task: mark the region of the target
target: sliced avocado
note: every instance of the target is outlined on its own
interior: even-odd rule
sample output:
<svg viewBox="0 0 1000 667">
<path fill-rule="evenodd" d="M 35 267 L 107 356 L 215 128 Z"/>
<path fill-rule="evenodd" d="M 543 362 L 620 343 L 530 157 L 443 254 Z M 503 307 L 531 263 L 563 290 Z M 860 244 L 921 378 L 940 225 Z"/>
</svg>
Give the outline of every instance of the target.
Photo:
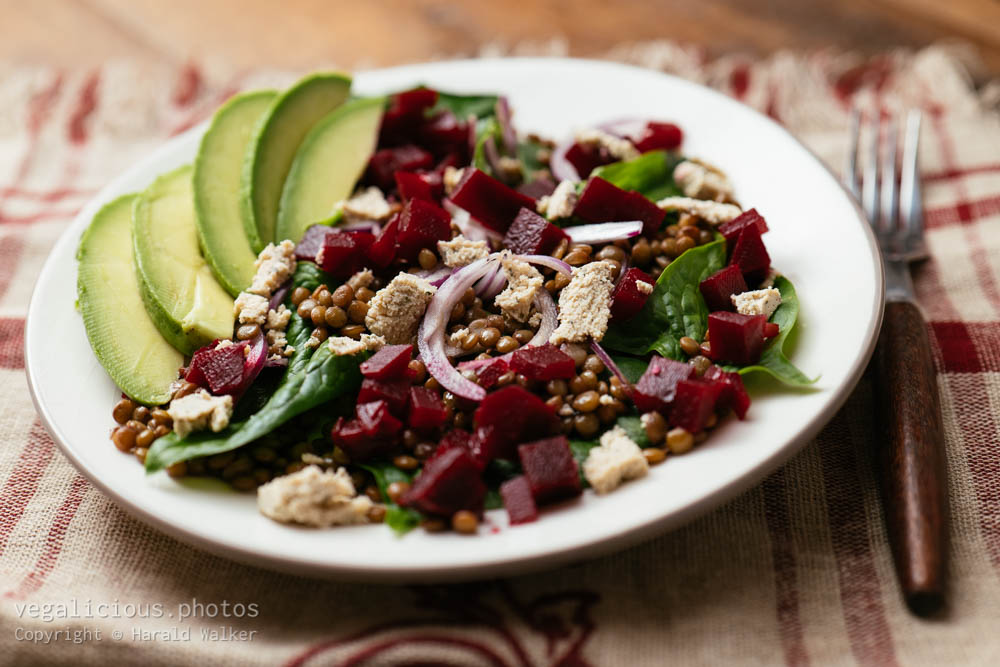
<svg viewBox="0 0 1000 667">
<path fill-rule="evenodd" d="M 335 204 L 350 195 L 375 149 L 385 100 L 381 98 L 354 99 L 333 111 L 316 124 L 300 145 L 285 182 L 277 218 L 276 238 L 298 241 L 309 226 L 331 215 Z"/>
<path fill-rule="evenodd" d="M 134 258 L 141 291 L 147 312 L 163 335 L 173 346 L 186 355 L 216 339 L 230 339 L 233 329 L 233 300 L 215 279 L 207 263 L 200 253 L 196 229 L 190 166 L 185 166 L 157 178 L 134 202 L 132 214 L 132 234 Z"/>
<path fill-rule="evenodd" d="M 275 227 L 279 204 L 285 180 L 299 146 L 306 135 L 318 121 L 348 98 L 352 78 L 340 73 L 322 73 L 308 76 L 297 83 L 273 102 L 267 114 L 257 126 L 254 137 L 247 149 L 241 176 L 241 215 L 246 235 L 254 252 L 260 252 L 266 244 L 280 239 L 275 239 Z"/>
<path fill-rule="evenodd" d="M 104 206 L 95 216 L 82 237 L 77 255 L 79 262 L 77 287 L 78 301 L 88 338 L 97 358 L 115 383 L 132 399 L 148 405 L 165 404 L 170 398 L 169 384 L 178 377 L 178 370 L 184 363 L 183 356 L 165 340 L 144 309 L 134 265 L 131 238 L 131 214 L 136 194 L 121 197 Z"/>
<path fill-rule="evenodd" d="M 198 237 L 204 256 L 220 284 L 234 297 L 250 285 L 255 271 L 254 263 L 257 256 L 243 230 L 240 208 L 240 184 L 243 161 L 250 140 L 258 123 L 277 96 L 277 91 L 261 90 L 236 96 L 216 111 L 211 124 L 202 139 L 193 172 L 193 186 Z"/>
</svg>

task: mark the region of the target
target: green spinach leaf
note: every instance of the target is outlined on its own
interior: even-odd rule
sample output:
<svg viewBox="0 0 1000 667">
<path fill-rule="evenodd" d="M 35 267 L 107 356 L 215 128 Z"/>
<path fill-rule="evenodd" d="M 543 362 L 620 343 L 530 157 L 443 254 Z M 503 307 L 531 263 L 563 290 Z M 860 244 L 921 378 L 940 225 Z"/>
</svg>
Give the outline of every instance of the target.
<svg viewBox="0 0 1000 667">
<path fill-rule="evenodd" d="M 571 452 L 578 465 L 578 471 L 583 488 L 589 487 L 589 484 L 585 478 L 583 472 L 583 464 L 589 454 L 590 450 L 595 447 L 599 446 L 599 442 L 595 440 L 578 440 L 570 439 L 569 444 Z"/>
<path fill-rule="evenodd" d="M 611 354 L 613 360 L 625 376 L 629 383 L 633 384 L 637 383 L 647 368 L 649 363 L 648 359 L 622 355 L 618 354 Z"/>
<path fill-rule="evenodd" d="M 655 150 L 643 154 L 631 160 L 621 161 L 598 167 L 592 172 L 592 176 L 598 176 L 625 190 L 637 191 L 654 201 L 670 196 L 678 196 L 683 194 L 674 181 L 672 175 L 674 167 L 682 160 L 679 156 L 662 150 Z"/>
<path fill-rule="evenodd" d="M 386 506 L 386 513 L 384 521 L 393 531 L 400 535 L 404 534 L 417 526 L 422 518 L 419 512 L 410 508 L 402 507 L 390 501 L 387 491 L 388 485 L 394 482 L 404 482 L 408 484 L 412 482 L 413 476 L 389 462 L 371 462 L 360 466 L 372 474 Z"/>
<path fill-rule="evenodd" d="M 438 101 L 430 111 L 430 115 L 442 110 L 448 110 L 454 113 L 459 119 L 464 121 L 468 116 L 473 115 L 478 119 L 482 119 L 495 115 L 498 97 L 494 95 L 462 95 L 438 91 Z"/>
<path fill-rule="evenodd" d="M 486 156 L 485 146 L 486 142 L 492 140 L 495 146 L 499 148 L 499 143 L 502 139 L 500 125 L 495 117 L 491 117 L 479 122 L 477 130 L 477 136 L 472 163 L 474 167 L 490 175 L 494 175 L 492 168 Z"/>
<path fill-rule="evenodd" d="M 644 448 L 652 446 L 645 429 L 638 415 L 623 415 L 617 419 L 616 425 L 622 428 L 631 440 L 636 443 L 639 447 Z"/>
</svg>

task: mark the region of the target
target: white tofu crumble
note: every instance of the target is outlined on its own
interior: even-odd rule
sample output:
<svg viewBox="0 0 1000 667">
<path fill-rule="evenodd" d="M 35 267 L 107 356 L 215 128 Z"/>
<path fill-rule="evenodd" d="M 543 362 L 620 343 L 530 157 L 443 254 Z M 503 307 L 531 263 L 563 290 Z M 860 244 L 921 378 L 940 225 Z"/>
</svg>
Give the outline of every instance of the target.
<svg viewBox="0 0 1000 667">
<path fill-rule="evenodd" d="M 638 445 L 632 441 L 621 427 L 617 426 L 601 435 L 599 446 L 592 448 L 582 466 L 585 479 L 599 495 L 615 490 L 622 482 L 646 476 L 648 470 L 648 464 Z"/>
<path fill-rule="evenodd" d="M 289 240 L 285 240 L 277 244 L 268 244 L 260 253 L 255 263 L 256 272 L 251 285 L 246 291 L 250 293 L 269 298 L 274 291 L 291 277 L 297 267 L 294 253 L 296 245 Z"/>
<path fill-rule="evenodd" d="M 234 314 L 238 319 L 239 324 L 256 324 L 262 327 L 265 326 L 269 311 L 269 304 L 268 299 L 262 296 L 248 292 L 241 292 L 234 302 Z"/>
<path fill-rule="evenodd" d="M 227 339 L 222 339 L 224 340 L 219 340 L 214 349 L 218 350 L 233 346 L 235 344 L 233 340 Z"/>
<path fill-rule="evenodd" d="M 503 315 L 518 322 L 525 322 L 529 317 L 534 300 L 538 290 L 543 288 L 544 279 L 539 271 L 525 261 L 514 258 L 509 252 L 504 252 L 501 258 L 502 267 L 507 277 L 507 287 L 495 297 L 494 304 L 499 307 Z"/>
<path fill-rule="evenodd" d="M 370 332 L 383 337 L 388 344 L 403 344 L 410 343 L 416 335 L 420 321 L 437 288 L 424 279 L 409 273 L 400 273 L 390 283 L 376 293 L 369 303 L 369 309 L 365 319 L 365 323 Z"/>
<path fill-rule="evenodd" d="M 641 154 L 630 141 L 595 128 L 590 128 L 579 131 L 575 136 L 576 142 L 582 145 L 605 149 L 611 156 L 621 160 L 629 160 L 637 157 Z"/>
<path fill-rule="evenodd" d="M 640 293 L 648 295 L 652 293 L 654 289 L 654 284 L 640 280 L 637 280 L 635 283 L 637 291 L 641 292 Z"/>
<path fill-rule="evenodd" d="M 536 204 L 536 209 L 538 213 L 552 220 L 571 216 L 578 200 L 576 185 L 573 181 L 566 179 L 559 183 L 551 195 L 541 197 Z"/>
<path fill-rule="evenodd" d="M 465 266 L 488 256 L 490 251 L 487 242 L 482 240 L 476 241 L 470 240 L 460 234 L 448 241 L 437 241 L 437 247 L 442 259 L 442 263 L 448 268 L 457 268 Z"/>
<path fill-rule="evenodd" d="M 374 352 L 379 350 L 387 344 L 383 337 L 370 334 L 362 334 L 359 340 L 344 336 L 338 336 L 327 338 L 328 347 L 334 356 L 352 356 L 365 351 L 370 351 Z"/>
<path fill-rule="evenodd" d="M 746 315 L 764 315 L 769 319 L 782 302 L 779 290 L 769 286 L 768 288 L 732 295 L 731 299 L 738 313 Z"/>
<path fill-rule="evenodd" d="M 722 201 L 732 198 L 733 190 L 731 183 L 723 171 L 714 166 L 702 161 L 693 159 L 683 161 L 676 166 L 673 173 L 673 178 L 687 197 Z"/>
<path fill-rule="evenodd" d="M 373 186 L 355 193 L 351 198 L 339 203 L 339 208 L 343 211 L 346 222 L 365 221 L 382 221 L 388 219 L 393 211 L 391 206 L 379 188 Z"/>
<path fill-rule="evenodd" d="M 445 193 L 449 195 L 456 189 L 464 174 L 464 169 L 451 166 L 447 166 L 444 171 L 443 176 L 443 184 Z"/>
<path fill-rule="evenodd" d="M 228 395 L 214 396 L 202 388 L 197 392 L 173 400 L 170 404 L 167 411 L 173 421 L 173 430 L 181 440 L 191 433 L 209 428 L 214 432 L 219 432 L 227 427 L 233 410 L 233 397 Z"/>
<path fill-rule="evenodd" d="M 270 309 L 268 313 L 266 325 L 269 330 L 284 330 L 290 321 L 291 313 L 284 304 L 280 304 L 277 309 Z"/>
<path fill-rule="evenodd" d="M 723 203 L 686 197 L 667 197 L 657 202 L 657 206 L 664 211 L 678 211 L 685 212 L 703 219 L 710 224 L 717 225 L 727 222 L 739 216 L 743 212 L 738 205 Z"/>
<path fill-rule="evenodd" d="M 358 495 L 346 469 L 341 467 L 335 472 L 321 470 L 320 466 L 310 465 L 297 472 L 276 478 L 258 488 L 257 499 L 260 512 L 275 521 L 318 527 L 369 523 L 368 514 L 374 504 L 366 495 Z"/>
<path fill-rule="evenodd" d="M 607 261 L 589 263 L 575 269 L 569 284 L 561 290 L 558 302 L 559 324 L 548 340 L 555 345 L 565 342 L 582 342 L 590 338 L 599 342 L 606 332 L 610 316 L 610 302 L 614 284 L 613 277 L 615 266 Z"/>
<path fill-rule="evenodd" d="M 365 268 L 364 270 L 357 272 L 348 279 L 347 283 L 355 292 L 359 289 L 368 287 L 374 282 L 374 275 L 371 270 Z"/>
</svg>

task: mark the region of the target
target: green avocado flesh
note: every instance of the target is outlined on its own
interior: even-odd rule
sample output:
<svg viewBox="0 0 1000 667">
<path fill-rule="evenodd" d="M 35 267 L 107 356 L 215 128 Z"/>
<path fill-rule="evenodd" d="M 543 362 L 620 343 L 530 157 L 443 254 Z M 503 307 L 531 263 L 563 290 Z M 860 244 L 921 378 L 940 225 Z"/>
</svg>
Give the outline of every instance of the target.
<svg viewBox="0 0 1000 667">
<path fill-rule="evenodd" d="M 298 242 L 307 228 L 318 221 L 329 217 L 335 204 L 350 195 L 376 147 L 385 98 L 353 99 L 327 115 L 317 123 L 302 142 L 293 162 L 284 185 L 277 221 L 277 238 Z"/>
<path fill-rule="evenodd" d="M 192 167 L 186 166 L 158 177 L 135 201 L 132 214 L 132 234 L 135 263 L 146 310 L 162 334 L 173 346 L 186 355 L 216 339 L 230 339 L 233 329 L 233 300 L 215 279 L 199 248 L 192 189 Z"/>
<path fill-rule="evenodd" d="M 351 84 L 351 77 L 338 73 L 309 75 L 273 101 L 269 110 L 257 127 L 244 159 L 241 177 L 241 215 L 246 235 L 254 252 L 259 252 L 267 243 L 285 239 L 276 238 L 275 229 L 279 204 L 286 178 L 301 142 L 316 123 L 348 98 Z"/>
<path fill-rule="evenodd" d="M 209 128 L 202 139 L 193 172 L 193 185 L 198 237 L 204 255 L 218 282 L 234 297 L 250 286 L 254 274 L 256 255 L 244 233 L 240 210 L 240 183 L 244 157 L 255 129 L 277 95 L 276 91 L 266 90 L 248 93 L 234 97 L 216 112 Z"/>
<path fill-rule="evenodd" d="M 131 237 L 131 214 L 136 195 L 126 195 L 104 206 L 95 216 L 82 238 L 78 252 L 78 302 L 89 341 L 98 359 L 115 383 L 131 398 L 141 403 L 155 405 L 166 403 L 170 397 L 169 385 L 176 378 L 184 357 L 165 340 L 145 311 L 134 267 Z"/>
</svg>

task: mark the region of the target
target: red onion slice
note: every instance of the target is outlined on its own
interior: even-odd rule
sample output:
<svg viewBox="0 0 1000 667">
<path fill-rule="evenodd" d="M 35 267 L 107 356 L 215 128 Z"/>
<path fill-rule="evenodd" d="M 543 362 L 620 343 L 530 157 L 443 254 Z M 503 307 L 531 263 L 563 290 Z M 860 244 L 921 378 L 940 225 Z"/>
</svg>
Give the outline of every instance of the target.
<svg viewBox="0 0 1000 667">
<path fill-rule="evenodd" d="M 430 270 L 424 270 L 418 271 L 415 275 L 426 280 L 435 287 L 439 287 L 454 273 L 454 269 L 443 266 Z"/>
<path fill-rule="evenodd" d="M 549 268 L 561 273 L 572 276 L 572 267 L 567 263 L 554 257 L 546 255 L 516 255 L 515 258 L 524 261 Z"/>
<path fill-rule="evenodd" d="M 642 221 L 626 221 L 622 222 L 609 222 L 568 227 L 564 229 L 573 243 L 603 243 L 627 239 L 639 235 L 644 227 Z"/>
<path fill-rule="evenodd" d="M 627 392 L 631 392 L 631 384 L 614 361 L 610 356 L 597 341 L 591 340 L 590 344 L 591 348 L 597 357 L 603 362 L 607 369 L 617 377 Z"/>
<path fill-rule="evenodd" d="M 289 279 L 275 290 L 269 301 L 269 310 L 277 310 L 279 306 L 283 303 L 291 287 L 291 279 Z"/>
<path fill-rule="evenodd" d="M 557 181 L 569 180 L 575 182 L 582 180 L 576 168 L 565 156 L 575 143 L 575 139 L 571 137 L 564 142 L 558 144 L 551 154 L 550 161 L 550 170 Z"/>
<path fill-rule="evenodd" d="M 558 310 L 554 300 L 547 290 L 543 289 L 537 292 L 534 302 L 535 307 L 542 316 L 542 320 L 536 333 L 523 347 L 540 346 L 546 343 L 557 326 Z M 479 359 L 464 361 L 458 364 L 458 370 L 476 369 L 497 359 L 509 360 L 513 353 L 508 353 L 497 357 L 492 357 L 488 359 Z"/>
<path fill-rule="evenodd" d="M 267 358 L 264 365 L 265 368 L 286 367 L 288 366 L 288 359 L 283 357 L 279 357 L 275 358 Z"/>
<path fill-rule="evenodd" d="M 502 242 L 504 236 L 486 227 L 471 217 L 471 214 L 453 203 L 450 199 L 446 198 L 442 200 L 442 205 L 452 216 L 452 221 L 460 230 L 463 236 L 470 240 L 476 241 L 480 240 L 485 241 L 493 246 L 499 246 Z"/>
<path fill-rule="evenodd" d="M 377 235 L 381 232 L 381 225 L 379 222 L 372 220 L 362 220 L 338 226 L 338 229 L 346 231 L 365 231 Z"/>
</svg>

